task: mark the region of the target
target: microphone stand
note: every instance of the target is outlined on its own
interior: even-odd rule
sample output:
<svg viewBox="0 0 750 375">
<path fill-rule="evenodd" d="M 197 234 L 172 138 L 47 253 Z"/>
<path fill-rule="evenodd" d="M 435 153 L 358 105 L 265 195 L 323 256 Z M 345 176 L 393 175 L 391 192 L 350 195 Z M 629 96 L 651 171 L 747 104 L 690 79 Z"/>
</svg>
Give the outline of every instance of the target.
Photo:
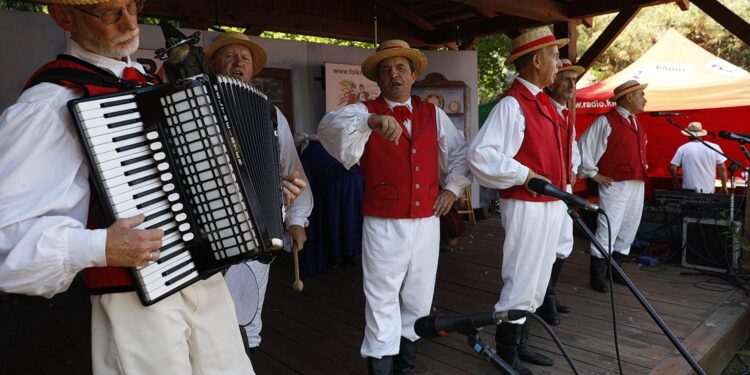
<svg viewBox="0 0 750 375">
<path fill-rule="evenodd" d="M 582 231 L 586 237 L 609 262 L 611 269 L 619 274 L 626 283 L 626 285 L 633 295 L 639 302 L 650 316 L 689 364 L 696 373 L 701 375 L 705 375 L 706 373 L 672 332 L 666 324 L 651 306 L 639 290 L 616 262 L 612 261 L 611 257 L 608 253 L 596 239 L 594 235 L 571 205 L 568 205 L 568 214 Z M 600 213 L 605 213 L 601 208 Z"/>
<path fill-rule="evenodd" d="M 496 350 L 491 347 L 479 338 L 478 331 L 475 327 L 473 334 L 467 334 L 468 344 L 473 350 L 483 358 L 493 363 L 493 364 L 502 374 L 513 375 L 518 375 L 518 373 L 505 361 L 497 354 Z"/>
</svg>

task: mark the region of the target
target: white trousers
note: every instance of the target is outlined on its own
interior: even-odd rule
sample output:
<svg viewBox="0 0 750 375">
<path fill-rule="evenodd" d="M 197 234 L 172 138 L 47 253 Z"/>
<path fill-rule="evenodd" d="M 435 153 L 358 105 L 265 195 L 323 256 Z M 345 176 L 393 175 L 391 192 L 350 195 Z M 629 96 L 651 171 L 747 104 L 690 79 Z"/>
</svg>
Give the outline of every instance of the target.
<svg viewBox="0 0 750 375">
<path fill-rule="evenodd" d="M 430 313 L 435 283 L 439 251 L 439 218 L 433 216 L 419 219 L 388 219 L 365 216 L 363 223 L 363 250 L 362 255 L 363 277 L 363 287 L 366 299 L 365 317 L 366 321 L 365 335 L 361 350 L 362 357 L 380 357 L 398 354 L 401 336 L 413 341 L 419 338 L 412 327 L 417 319 Z"/>
<path fill-rule="evenodd" d="M 269 279 L 270 269 L 271 263 L 268 264 L 257 261 L 249 261 L 243 263 L 237 264 L 230 267 L 230 271 L 235 267 L 245 267 L 255 281 L 246 285 L 233 281 L 227 280 L 227 285 L 232 296 L 244 296 L 251 295 L 256 301 L 242 301 L 234 300 L 237 316 L 250 317 L 252 318 L 248 321 L 239 320 L 245 330 L 249 348 L 259 347 L 261 341 L 262 319 L 262 311 Z M 255 311 L 239 311 L 242 309 L 252 309 Z M 253 290 L 242 290 L 246 288 L 255 289 Z"/>
<path fill-rule="evenodd" d="M 500 204 L 502 225 L 505 230 L 505 239 L 503 245 L 502 272 L 503 284 L 499 299 L 494 307 L 495 311 L 520 310 L 534 312 L 542 304 L 549 280 L 552 266 L 556 258 L 556 252 L 567 207 L 562 201 L 542 202 L 531 202 L 512 199 L 501 199 Z M 511 323 L 521 324 L 525 322 L 524 318 Z"/>
<path fill-rule="evenodd" d="M 107 294 L 92 296 L 92 358 L 94 374 L 193 374 L 197 375 L 220 374 L 254 374 L 253 368 L 244 350 L 231 298 L 221 275 L 217 274 L 206 280 L 199 281 L 177 293 L 151 306 L 143 306 L 135 292 Z"/>
<path fill-rule="evenodd" d="M 565 259 L 571 254 L 574 243 L 573 228 L 573 221 L 571 217 L 567 214 L 567 207 L 566 212 L 563 218 L 559 240 L 556 250 L 556 256 L 561 259 Z M 566 190 L 568 193 L 572 193 L 572 189 L 570 184 L 568 184 Z"/>
<path fill-rule="evenodd" d="M 616 181 L 609 187 L 599 185 L 600 207 L 605 210 L 610 219 L 611 231 L 613 237 L 612 250 L 625 255 L 629 255 L 630 247 L 635 238 L 641 220 L 644 201 L 644 182 L 636 180 Z M 608 227 L 604 215 L 599 214 L 597 221 L 596 239 L 607 252 L 608 249 Z M 592 243 L 590 250 L 593 257 L 604 258 Z"/>
</svg>

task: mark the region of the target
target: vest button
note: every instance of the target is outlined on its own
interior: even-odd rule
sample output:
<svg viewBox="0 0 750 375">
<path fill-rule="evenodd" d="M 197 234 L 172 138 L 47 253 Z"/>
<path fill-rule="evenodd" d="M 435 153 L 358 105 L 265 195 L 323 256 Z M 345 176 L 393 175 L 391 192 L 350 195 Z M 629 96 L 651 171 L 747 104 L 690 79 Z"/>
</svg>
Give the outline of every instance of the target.
<svg viewBox="0 0 750 375">
<path fill-rule="evenodd" d="M 421 205 L 420 201 L 416 201 L 415 204 L 417 207 L 420 207 Z"/>
<path fill-rule="evenodd" d="M 420 184 L 417 183 L 415 186 L 416 189 L 420 189 Z"/>
<path fill-rule="evenodd" d="M 417 150 L 415 148 L 413 149 L 412 150 L 412 154 L 416 154 Z"/>
<path fill-rule="evenodd" d="M 418 166 L 416 166 L 415 169 L 416 172 L 419 172 L 420 171 L 420 167 Z"/>
</svg>

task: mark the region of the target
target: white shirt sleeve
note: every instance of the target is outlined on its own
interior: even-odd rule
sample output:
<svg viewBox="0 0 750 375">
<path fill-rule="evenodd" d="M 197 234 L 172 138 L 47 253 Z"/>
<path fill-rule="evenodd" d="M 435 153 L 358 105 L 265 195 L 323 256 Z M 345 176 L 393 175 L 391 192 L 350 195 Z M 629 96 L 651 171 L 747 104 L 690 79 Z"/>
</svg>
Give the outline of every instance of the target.
<svg viewBox="0 0 750 375">
<path fill-rule="evenodd" d="M 470 173 L 466 158 L 467 146 L 464 138 L 444 111 L 436 107 L 436 113 L 439 155 L 439 171 L 441 185 L 445 189 L 449 190 L 459 197 L 462 195 L 464 187 L 468 186 L 471 182 L 470 177 Z"/>
<path fill-rule="evenodd" d="M 670 163 L 670 164 L 675 165 L 679 167 L 682 165 L 682 161 L 684 152 L 684 147 L 680 146 L 677 150 Z"/>
<path fill-rule="evenodd" d="M 0 290 L 11 292 L 50 297 L 67 289 L 77 273 L 87 267 L 106 265 L 106 230 L 85 230 L 89 204 L 88 167 L 66 106 L 67 101 L 77 97 L 75 92 L 60 86 L 44 83 L 26 90 L 15 104 L 4 111 L 0 118 Z"/>
<path fill-rule="evenodd" d="M 607 144 L 608 138 L 611 133 L 611 127 L 606 117 L 603 115 L 597 118 L 586 130 L 579 139 L 578 143 L 580 154 L 580 160 L 579 174 L 584 177 L 590 178 L 598 174 L 598 169 L 597 165 L 607 148 Z"/>
<path fill-rule="evenodd" d="M 573 124 L 572 137 L 572 146 L 571 150 L 572 154 L 571 157 L 572 171 L 574 175 L 578 174 L 579 167 L 581 163 L 581 159 L 578 144 L 576 140 L 576 130 Z"/>
<path fill-rule="evenodd" d="M 364 151 L 367 142 L 372 132 L 367 123 L 370 114 L 366 106 L 361 103 L 354 103 L 346 106 L 337 111 L 327 113 L 323 118 L 318 126 L 317 133 L 319 140 L 329 154 L 341 162 L 343 166 L 347 169 L 358 163 Z"/>
<path fill-rule="evenodd" d="M 308 226 L 308 220 L 313 208 L 313 197 L 310 189 L 310 185 L 296 150 L 288 121 L 280 110 L 276 107 L 278 126 L 277 131 L 279 139 L 281 157 L 282 177 L 288 176 L 295 170 L 299 171 L 301 179 L 307 183 L 308 187 L 302 190 L 299 196 L 287 207 L 285 220 L 286 226 L 297 225 L 304 227 Z"/>
<path fill-rule="evenodd" d="M 467 157 L 470 169 L 480 185 L 493 188 L 504 189 L 517 185 L 523 185 L 529 172 L 529 168 L 523 165 L 514 159 L 524 139 L 525 121 L 519 104 L 515 98 L 508 96 L 500 100 L 490 113 L 476 137 L 469 147 Z"/>
</svg>

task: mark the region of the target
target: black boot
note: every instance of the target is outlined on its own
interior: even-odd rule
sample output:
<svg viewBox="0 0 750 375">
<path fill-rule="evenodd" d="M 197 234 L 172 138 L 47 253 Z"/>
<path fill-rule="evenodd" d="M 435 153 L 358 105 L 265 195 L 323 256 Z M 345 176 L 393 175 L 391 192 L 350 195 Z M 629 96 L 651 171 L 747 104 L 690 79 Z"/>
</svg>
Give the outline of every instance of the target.
<svg viewBox="0 0 750 375">
<path fill-rule="evenodd" d="M 521 362 L 518 355 L 518 348 L 520 344 L 521 330 L 521 325 L 508 323 L 502 323 L 496 326 L 496 334 L 495 338 L 496 344 L 496 349 L 500 357 L 515 371 L 520 375 L 533 375 Z"/>
<path fill-rule="evenodd" d="M 549 325 L 560 325 L 560 318 L 558 312 L 558 305 L 554 289 L 556 285 L 564 260 L 564 259 L 557 258 L 552 267 L 550 278 L 542 305 L 537 309 L 536 313 L 544 319 Z M 569 307 L 564 307 L 568 310 L 566 312 L 570 311 Z"/>
<path fill-rule="evenodd" d="M 389 375 L 393 374 L 393 356 L 384 356 L 381 358 L 367 357 L 368 375 Z"/>
<path fill-rule="evenodd" d="M 616 262 L 618 266 L 621 266 L 623 262 L 627 259 L 627 255 L 621 254 L 623 253 L 613 252 L 612 255 L 612 259 Z M 619 284 L 623 285 L 627 285 L 627 284 L 624 279 L 619 273 L 615 272 L 613 272 L 612 277 L 613 277 L 613 281 Z"/>
<path fill-rule="evenodd" d="M 553 360 L 539 353 L 533 351 L 528 345 L 530 327 L 528 319 L 522 326 L 520 332 L 520 338 L 519 345 L 517 349 L 518 355 L 520 360 L 534 364 L 542 366 L 553 366 Z"/>
<path fill-rule="evenodd" d="M 604 278 L 607 260 L 603 258 L 598 258 L 590 255 L 590 285 L 592 289 L 596 291 L 601 293 L 605 293 L 609 291 L 605 278 Z"/>
<path fill-rule="evenodd" d="M 412 375 L 415 364 L 417 349 L 417 341 L 413 342 L 407 338 L 401 337 L 399 354 L 393 357 L 393 375 Z"/>
</svg>

